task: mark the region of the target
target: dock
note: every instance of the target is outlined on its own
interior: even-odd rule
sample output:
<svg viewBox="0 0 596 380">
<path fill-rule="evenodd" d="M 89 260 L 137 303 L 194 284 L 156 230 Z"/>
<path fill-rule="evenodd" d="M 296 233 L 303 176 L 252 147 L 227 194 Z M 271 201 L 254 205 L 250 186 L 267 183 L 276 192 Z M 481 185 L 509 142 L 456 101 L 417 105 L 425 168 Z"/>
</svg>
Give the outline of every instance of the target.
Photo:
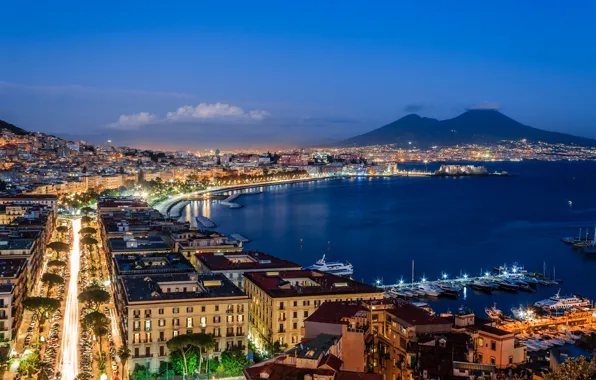
<svg viewBox="0 0 596 380">
<path fill-rule="evenodd" d="M 232 238 L 243 243 L 251 242 L 250 241 L 250 240 L 242 235 L 235 233 L 230 235 Z"/>
<path fill-rule="evenodd" d="M 197 223 L 198 223 L 204 227 L 207 228 L 215 228 L 216 226 L 216 224 L 214 223 L 208 218 L 204 216 L 197 216 L 196 219 Z"/>
</svg>

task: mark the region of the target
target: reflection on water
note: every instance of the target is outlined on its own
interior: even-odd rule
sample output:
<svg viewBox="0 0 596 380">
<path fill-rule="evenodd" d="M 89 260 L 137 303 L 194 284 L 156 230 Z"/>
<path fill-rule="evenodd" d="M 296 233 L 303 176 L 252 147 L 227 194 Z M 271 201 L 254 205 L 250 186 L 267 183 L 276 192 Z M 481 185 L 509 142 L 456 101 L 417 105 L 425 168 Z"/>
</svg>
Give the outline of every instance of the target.
<svg viewBox="0 0 596 380">
<path fill-rule="evenodd" d="M 201 215 L 203 215 L 205 217 L 210 219 L 211 217 L 211 204 L 212 202 L 210 200 L 200 201 L 201 205 Z"/>
</svg>

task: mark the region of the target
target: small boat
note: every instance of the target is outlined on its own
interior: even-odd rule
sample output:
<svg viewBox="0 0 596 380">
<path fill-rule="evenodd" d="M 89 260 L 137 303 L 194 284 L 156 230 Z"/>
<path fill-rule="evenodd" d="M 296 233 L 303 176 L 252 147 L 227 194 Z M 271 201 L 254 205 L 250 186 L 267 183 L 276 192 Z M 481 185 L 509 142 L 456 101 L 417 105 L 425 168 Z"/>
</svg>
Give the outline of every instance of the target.
<svg viewBox="0 0 596 380">
<path fill-rule="evenodd" d="M 517 284 L 513 283 L 506 279 L 498 279 L 494 281 L 499 285 L 499 289 L 502 290 L 510 292 L 517 293 L 517 292 L 520 288 Z"/>
<path fill-rule="evenodd" d="M 493 307 L 489 308 L 485 308 L 485 311 L 489 318 L 493 320 L 499 320 L 502 318 L 503 314 L 503 312 L 496 307 L 496 302 Z"/>
<path fill-rule="evenodd" d="M 483 281 L 477 280 L 470 283 L 470 287 L 475 290 L 488 293 L 492 293 L 492 292 L 496 287 L 496 286 L 490 283 L 485 282 Z"/>
<path fill-rule="evenodd" d="M 461 290 L 461 287 L 456 285 L 443 284 L 439 284 L 437 285 L 442 291 L 444 296 L 446 296 L 457 297 L 457 296 Z"/>
</svg>

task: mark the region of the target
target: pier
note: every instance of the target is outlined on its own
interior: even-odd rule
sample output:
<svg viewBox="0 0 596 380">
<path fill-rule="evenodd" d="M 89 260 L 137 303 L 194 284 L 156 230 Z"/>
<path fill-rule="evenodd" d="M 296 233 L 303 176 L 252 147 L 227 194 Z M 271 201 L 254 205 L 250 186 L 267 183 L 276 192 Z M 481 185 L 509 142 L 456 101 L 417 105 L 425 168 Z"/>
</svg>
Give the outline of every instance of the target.
<svg viewBox="0 0 596 380">
<path fill-rule="evenodd" d="M 197 223 L 201 224 L 203 227 L 208 228 L 215 228 L 216 226 L 214 222 L 213 222 L 208 218 L 204 216 L 197 216 L 196 219 Z"/>
<path fill-rule="evenodd" d="M 250 240 L 242 235 L 235 233 L 230 235 L 232 238 L 243 243 L 251 242 L 250 241 Z"/>
</svg>

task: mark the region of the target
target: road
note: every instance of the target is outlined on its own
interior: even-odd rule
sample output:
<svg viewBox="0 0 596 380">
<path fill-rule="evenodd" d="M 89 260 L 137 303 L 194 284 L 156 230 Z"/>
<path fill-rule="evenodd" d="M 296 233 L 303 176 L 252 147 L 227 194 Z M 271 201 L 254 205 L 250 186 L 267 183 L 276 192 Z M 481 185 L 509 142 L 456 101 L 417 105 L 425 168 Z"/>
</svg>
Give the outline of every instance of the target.
<svg viewBox="0 0 596 380">
<path fill-rule="evenodd" d="M 79 330 L 78 284 L 78 278 L 80 266 L 80 246 L 79 242 L 80 238 L 79 232 L 81 228 L 81 218 L 72 219 L 73 237 L 70 254 L 70 277 L 67 291 L 66 306 L 64 314 L 64 321 L 62 342 L 61 346 L 62 360 L 61 366 L 62 378 L 65 380 L 74 380 L 78 373 L 78 353 Z"/>
</svg>

